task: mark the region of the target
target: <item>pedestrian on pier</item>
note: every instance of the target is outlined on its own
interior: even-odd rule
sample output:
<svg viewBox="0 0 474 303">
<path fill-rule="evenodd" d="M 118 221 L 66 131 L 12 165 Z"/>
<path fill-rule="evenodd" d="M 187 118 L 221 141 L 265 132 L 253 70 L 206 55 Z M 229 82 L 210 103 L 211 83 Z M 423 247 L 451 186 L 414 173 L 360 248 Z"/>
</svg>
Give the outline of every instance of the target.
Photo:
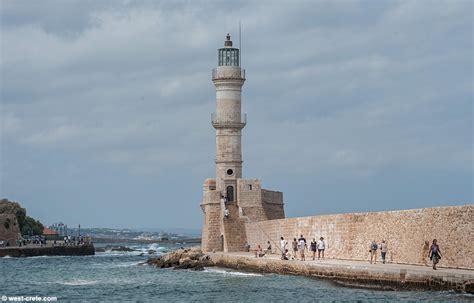
<svg viewBox="0 0 474 303">
<path fill-rule="evenodd" d="M 297 258 L 298 244 L 298 242 L 296 238 L 295 237 L 292 243 L 292 248 L 294 257 Z"/>
<path fill-rule="evenodd" d="M 284 252 L 288 243 L 284 238 L 285 237 L 281 237 L 280 240 L 280 249 L 282 253 Z"/>
<path fill-rule="evenodd" d="M 282 253 L 282 260 L 289 260 L 290 256 L 289 255 L 288 249 L 284 249 L 286 250 Z"/>
<path fill-rule="evenodd" d="M 318 261 L 322 255 L 323 260 L 324 258 L 324 253 L 326 245 L 323 237 L 320 237 L 320 238 L 317 243 L 318 253 Z"/>
<path fill-rule="evenodd" d="M 381 255 L 383 264 L 385 264 L 386 258 L 387 248 L 387 244 L 384 239 L 383 241 L 382 239 L 382 242 L 380 246 L 381 251 Z"/>
<path fill-rule="evenodd" d="M 224 213 L 225 218 L 229 218 L 229 212 L 228 208 L 225 208 Z"/>
<path fill-rule="evenodd" d="M 307 247 L 306 239 L 304 238 L 302 234 L 301 234 L 299 239 L 298 240 L 298 251 L 299 249 L 301 261 L 305 261 L 305 254 L 304 254 Z"/>
<path fill-rule="evenodd" d="M 257 258 L 262 257 L 266 256 L 265 255 L 265 254 L 262 249 L 260 245 L 261 244 L 257 245 L 257 249 L 256 250 L 255 255 Z"/>
<path fill-rule="evenodd" d="M 373 240 L 370 246 L 370 251 L 369 249 L 370 255 L 370 261 L 371 265 L 373 260 L 375 265 L 376 263 L 376 259 L 378 247 L 377 243 Z"/>
<path fill-rule="evenodd" d="M 430 260 L 432 260 L 433 264 L 433 269 L 436 270 L 437 270 L 436 266 L 439 261 L 441 258 L 441 252 L 438 244 L 436 239 L 434 239 L 430 248 Z"/>
<path fill-rule="evenodd" d="M 317 243 L 315 239 L 313 237 L 313 239 L 310 244 L 310 249 L 312 253 L 312 259 L 315 260 L 315 255 L 317 248 Z"/>
<path fill-rule="evenodd" d="M 266 248 L 265 253 L 271 254 L 272 252 L 272 246 L 270 241 L 267 241 L 267 250 Z"/>
</svg>

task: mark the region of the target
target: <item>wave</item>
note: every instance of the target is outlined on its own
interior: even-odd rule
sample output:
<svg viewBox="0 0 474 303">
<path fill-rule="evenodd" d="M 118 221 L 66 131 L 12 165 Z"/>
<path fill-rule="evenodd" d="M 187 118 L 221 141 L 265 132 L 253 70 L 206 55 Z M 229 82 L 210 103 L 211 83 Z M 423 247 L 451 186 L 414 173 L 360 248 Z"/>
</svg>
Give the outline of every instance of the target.
<svg viewBox="0 0 474 303">
<path fill-rule="evenodd" d="M 255 277 L 255 276 L 259 277 L 263 276 L 262 274 L 254 273 L 249 273 L 234 271 L 228 270 L 221 268 L 214 268 L 206 267 L 203 272 L 207 273 L 220 274 L 234 276 L 241 276 L 245 277 L 247 276 L 251 276 Z"/>
<path fill-rule="evenodd" d="M 114 265 L 114 267 L 129 267 L 141 265 L 143 262 L 139 261 L 141 262 L 128 262 Z"/>
<path fill-rule="evenodd" d="M 85 280 L 77 279 L 79 280 L 74 280 L 63 282 L 57 282 L 58 284 L 70 286 L 74 286 L 89 285 L 97 284 L 98 282 L 99 281 L 91 280 Z"/>
<path fill-rule="evenodd" d="M 173 250 L 168 247 L 161 246 L 157 243 L 153 243 L 148 245 L 136 245 L 126 246 L 134 250 L 132 251 L 112 251 L 113 247 L 108 248 L 105 252 L 96 252 L 96 255 L 101 256 L 135 256 L 142 255 L 142 254 L 147 256 L 160 255 L 167 252 Z M 152 254 L 148 253 L 152 250 Z"/>
</svg>

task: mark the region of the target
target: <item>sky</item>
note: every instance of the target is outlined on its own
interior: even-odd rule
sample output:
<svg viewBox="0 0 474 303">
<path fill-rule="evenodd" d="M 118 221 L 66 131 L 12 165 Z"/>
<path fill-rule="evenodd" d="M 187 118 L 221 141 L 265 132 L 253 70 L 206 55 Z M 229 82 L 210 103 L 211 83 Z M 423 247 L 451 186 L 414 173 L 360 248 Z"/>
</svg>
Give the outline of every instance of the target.
<svg viewBox="0 0 474 303">
<path fill-rule="evenodd" d="M 99 227 L 200 228 L 203 221 L 201 202 L 203 180 L 215 176 L 215 132 L 209 119 L 215 110 L 215 92 L 210 71 L 217 66 L 217 49 L 222 47 L 227 33 L 237 42 L 239 19 L 242 24 L 242 67 L 246 69 L 246 80 L 242 94 L 243 112 L 247 113 L 247 124 L 243 131 L 243 178 L 260 178 L 264 188 L 283 191 L 286 217 L 473 204 L 473 1 L 245 1 L 17 1 L 1 0 L 0 197 L 20 202 L 30 215 L 47 224 L 63 221 L 71 226 Z"/>
</svg>

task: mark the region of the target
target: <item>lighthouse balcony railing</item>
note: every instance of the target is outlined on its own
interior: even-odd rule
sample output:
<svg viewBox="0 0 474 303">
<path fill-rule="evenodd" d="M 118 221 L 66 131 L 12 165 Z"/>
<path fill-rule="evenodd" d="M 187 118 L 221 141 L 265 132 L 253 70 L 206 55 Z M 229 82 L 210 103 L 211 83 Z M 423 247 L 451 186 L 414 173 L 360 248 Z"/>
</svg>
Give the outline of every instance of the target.
<svg viewBox="0 0 474 303">
<path fill-rule="evenodd" d="M 221 80 L 230 79 L 245 80 L 245 69 L 241 69 L 237 70 L 238 69 L 226 70 L 219 70 L 216 68 L 212 70 L 212 80 Z"/>
<path fill-rule="evenodd" d="M 215 127 L 243 127 L 246 125 L 247 119 L 247 115 L 246 113 L 236 114 L 230 114 L 228 113 L 224 114 L 212 113 L 211 116 L 212 125 Z"/>
</svg>

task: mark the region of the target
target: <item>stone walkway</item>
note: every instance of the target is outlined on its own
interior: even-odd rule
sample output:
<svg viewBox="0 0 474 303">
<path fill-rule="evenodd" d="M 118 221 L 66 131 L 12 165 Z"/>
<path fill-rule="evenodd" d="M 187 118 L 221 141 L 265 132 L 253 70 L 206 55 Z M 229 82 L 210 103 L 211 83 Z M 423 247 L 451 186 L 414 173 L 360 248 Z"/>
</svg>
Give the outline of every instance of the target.
<svg viewBox="0 0 474 303">
<path fill-rule="evenodd" d="M 404 270 L 425 275 L 442 276 L 452 275 L 463 276 L 467 279 L 474 279 L 474 270 L 437 267 L 437 271 L 432 269 L 432 265 L 426 266 L 389 263 L 384 264 L 381 262 L 377 262 L 376 264 L 372 264 L 368 261 L 355 261 L 351 260 L 329 259 L 312 260 L 312 258 L 306 258 L 306 261 L 292 260 L 284 261 L 290 263 L 305 264 L 309 266 L 326 267 L 330 268 L 335 267 L 339 267 L 351 269 L 361 269 L 370 271 L 385 272 L 400 272 L 400 270 Z M 236 252 L 232 252 L 230 253 L 225 253 L 231 256 L 235 256 L 256 259 L 254 253 Z M 280 260 L 280 255 L 274 254 L 268 254 L 264 257 L 259 259 Z M 437 265 L 443 265 L 441 263 Z"/>
<path fill-rule="evenodd" d="M 431 266 L 424 266 L 377 262 L 377 264 L 372 264 L 368 261 L 358 261 L 333 259 L 317 260 L 307 259 L 307 261 L 293 260 L 284 261 L 280 259 L 280 255 L 273 254 L 257 259 L 253 253 L 239 252 L 227 253 L 217 252 L 208 254 L 217 265 L 231 268 L 285 274 L 290 274 L 333 279 L 337 281 L 344 281 L 348 285 L 372 286 L 392 289 L 407 288 L 420 288 L 438 290 L 455 290 L 472 292 L 474 287 L 474 270 L 445 268 L 440 268 L 433 270 Z"/>
</svg>

